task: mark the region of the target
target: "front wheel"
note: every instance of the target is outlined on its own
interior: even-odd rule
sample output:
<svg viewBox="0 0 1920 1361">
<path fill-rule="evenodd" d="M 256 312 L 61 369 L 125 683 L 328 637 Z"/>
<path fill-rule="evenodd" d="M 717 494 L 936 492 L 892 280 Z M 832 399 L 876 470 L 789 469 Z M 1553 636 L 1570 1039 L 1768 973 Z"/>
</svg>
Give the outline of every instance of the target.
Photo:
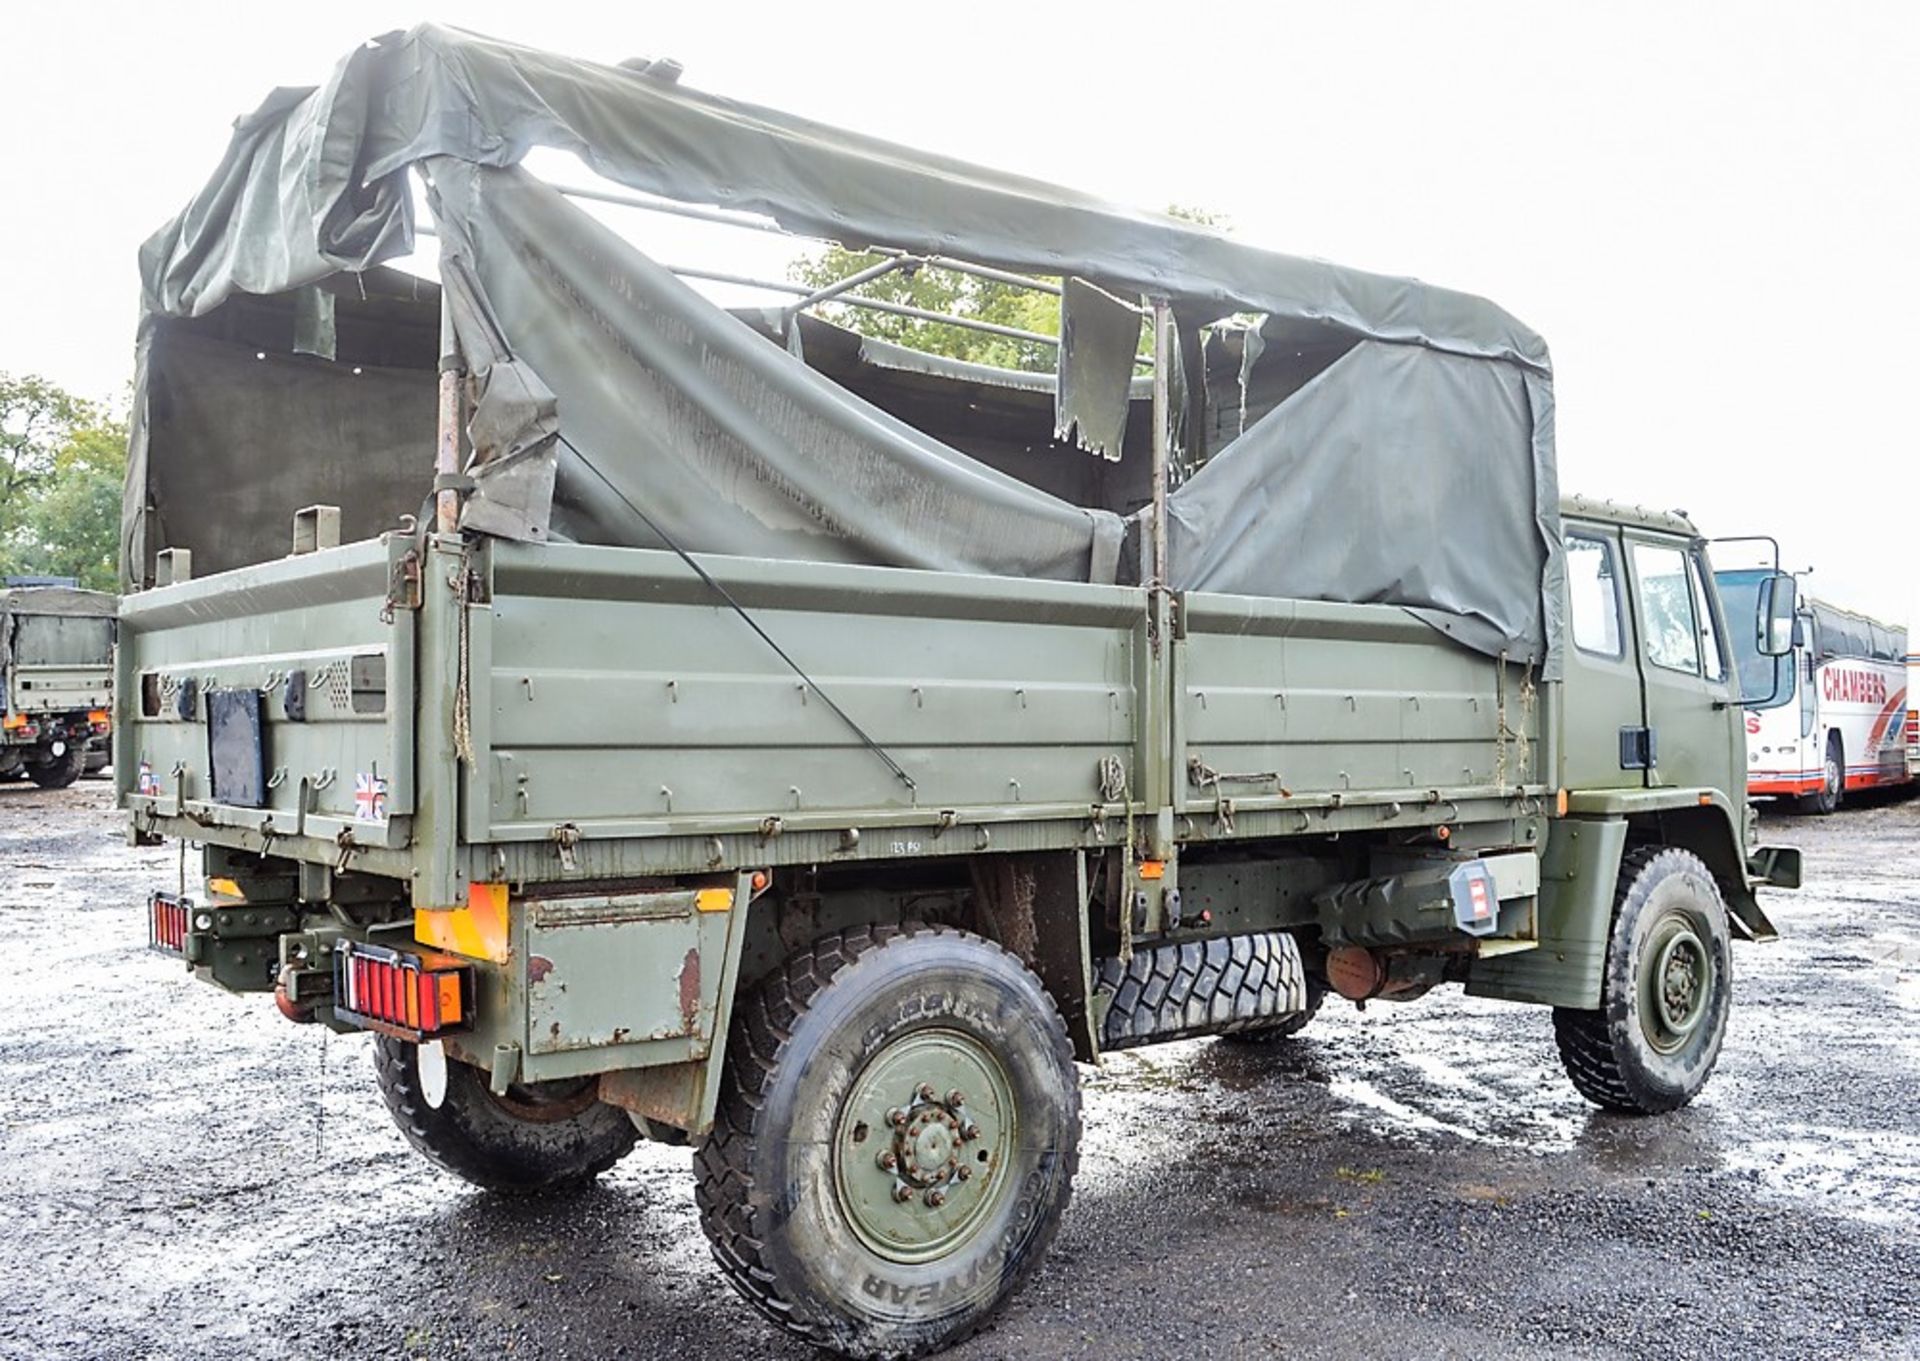
<svg viewBox="0 0 1920 1361">
<path fill-rule="evenodd" d="M 36 785 L 43 789 L 54 790 L 65 788 L 73 784 L 79 777 L 84 767 L 85 756 L 83 747 L 68 746 L 59 754 L 43 764 L 30 767 L 28 773 Z"/>
<path fill-rule="evenodd" d="M 1819 791 L 1800 799 L 1800 806 L 1805 811 L 1820 815 L 1832 814 L 1840 807 L 1844 794 L 1845 765 L 1843 744 L 1838 733 L 1831 733 L 1827 739 L 1822 769 L 1822 784 Z"/>
<path fill-rule="evenodd" d="M 1654 847 L 1632 852 L 1623 863 L 1604 970 L 1600 1008 L 1592 1011 L 1558 1008 L 1554 1011 L 1555 1032 L 1564 1067 L 1579 1093 L 1605 1109 L 1634 1114 L 1664 1113 L 1686 1105 L 1704 1087 L 1720 1052 L 1731 1003 L 1730 939 L 1725 905 L 1717 885 L 1701 859 L 1686 850 Z"/>
<path fill-rule="evenodd" d="M 486 1072 L 447 1057 L 438 1041 L 422 1045 L 376 1035 L 375 1061 L 380 1090 L 390 1113 L 409 1143 L 439 1166 L 483 1188 L 508 1195 L 564 1189 L 589 1182 L 631 1150 L 638 1136 L 633 1122 L 624 1111 L 598 1101 L 595 1079 L 511 1086 L 504 1097 L 492 1093 Z"/>
<path fill-rule="evenodd" d="M 884 926 L 849 929 L 797 954 L 746 998 L 736 1018 L 716 1123 L 696 1154 L 696 1201 L 716 1259 L 732 1285 L 775 1324 L 806 1341 L 855 1358 L 914 1358 L 952 1344 L 979 1328 L 1033 1271 L 1054 1233 L 1076 1169 L 1080 1121 L 1077 1081 L 1065 1025 L 1041 983 L 1018 959 L 985 939 L 950 929 Z"/>
</svg>

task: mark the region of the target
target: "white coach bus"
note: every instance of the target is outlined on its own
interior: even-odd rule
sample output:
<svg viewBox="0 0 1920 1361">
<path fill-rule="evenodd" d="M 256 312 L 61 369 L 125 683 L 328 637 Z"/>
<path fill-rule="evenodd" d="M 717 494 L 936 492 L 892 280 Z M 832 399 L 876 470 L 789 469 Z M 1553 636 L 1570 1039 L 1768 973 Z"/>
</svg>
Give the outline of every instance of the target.
<svg viewBox="0 0 1920 1361">
<path fill-rule="evenodd" d="M 1794 652 L 1776 659 L 1758 654 L 1756 640 L 1735 629 L 1732 641 L 1739 660 L 1741 692 L 1747 701 L 1748 794 L 1797 798 L 1808 811 L 1831 813 L 1849 792 L 1906 784 L 1916 776 L 1909 759 L 1907 630 L 1804 597 L 1796 627 Z M 1715 574 L 1730 618 L 1738 618 L 1743 601 L 1751 609 L 1764 570 L 1735 570 Z"/>
</svg>

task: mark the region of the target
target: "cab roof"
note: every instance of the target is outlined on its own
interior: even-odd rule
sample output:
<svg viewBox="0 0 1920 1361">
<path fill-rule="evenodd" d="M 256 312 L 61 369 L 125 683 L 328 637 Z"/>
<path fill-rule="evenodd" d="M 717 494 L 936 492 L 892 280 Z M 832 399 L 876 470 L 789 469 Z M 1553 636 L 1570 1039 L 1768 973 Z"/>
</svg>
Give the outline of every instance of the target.
<svg viewBox="0 0 1920 1361">
<path fill-rule="evenodd" d="M 1700 538 L 1699 531 L 1683 510 L 1657 510 L 1638 505 L 1629 505 L 1601 498 L 1571 495 L 1561 498 L 1561 513 L 1564 518 L 1594 520 L 1669 533 L 1691 538 Z"/>
</svg>

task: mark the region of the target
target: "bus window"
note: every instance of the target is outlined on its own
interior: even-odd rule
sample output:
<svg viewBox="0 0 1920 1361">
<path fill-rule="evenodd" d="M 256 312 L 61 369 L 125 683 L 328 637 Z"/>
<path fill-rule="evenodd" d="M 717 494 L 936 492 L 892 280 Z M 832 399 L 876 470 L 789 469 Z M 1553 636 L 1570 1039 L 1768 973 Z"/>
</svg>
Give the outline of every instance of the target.
<svg viewBox="0 0 1920 1361">
<path fill-rule="evenodd" d="M 1646 543 L 1634 543 L 1633 554 L 1636 578 L 1639 586 L 1644 633 L 1643 644 L 1647 660 L 1658 668 L 1700 675 L 1700 634 L 1694 620 L 1688 556 L 1678 548 Z"/>
<path fill-rule="evenodd" d="M 1715 573 L 1726 635 L 1722 642 L 1733 657 L 1743 703 L 1750 708 L 1770 708 L 1791 701 L 1795 690 L 1794 657 L 1768 657 L 1759 651 L 1757 633 L 1760 585 L 1773 574 L 1767 569 L 1734 569 Z"/>
</svg>

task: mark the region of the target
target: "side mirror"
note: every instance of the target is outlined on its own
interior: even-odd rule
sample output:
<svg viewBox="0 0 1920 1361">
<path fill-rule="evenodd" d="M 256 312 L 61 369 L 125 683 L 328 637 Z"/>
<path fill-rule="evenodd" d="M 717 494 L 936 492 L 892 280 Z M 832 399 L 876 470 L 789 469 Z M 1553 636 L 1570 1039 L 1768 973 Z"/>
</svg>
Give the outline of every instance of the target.
<svg viewBox="0 0 1920 1361">
<path fill-rule="evenodd" d="M 1790 654 L 1793 649 L 1796 623 L 1797 589 L 1793 576 L 1783 573 L 1775 573 L 1761 582 L 1757 600 L 1756 639 L 1759 652 L 1763 655 L 1776 657 Z"/>
</svg>

